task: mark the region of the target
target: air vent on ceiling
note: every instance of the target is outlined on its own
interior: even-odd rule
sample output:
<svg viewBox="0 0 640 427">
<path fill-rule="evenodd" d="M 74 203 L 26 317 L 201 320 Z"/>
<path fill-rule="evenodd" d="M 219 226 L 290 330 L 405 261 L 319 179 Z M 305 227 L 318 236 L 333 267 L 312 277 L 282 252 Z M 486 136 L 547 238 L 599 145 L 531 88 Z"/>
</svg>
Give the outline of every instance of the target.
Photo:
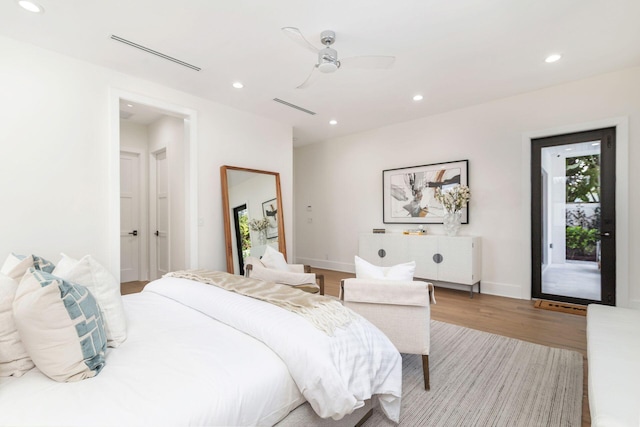
<svg viewBox="0 0 640 427">
<path fill-rule="evenodd" d="M 111 39 L 128 45 L 159 57 L 173 62 L 196 71 L 201 71 L 201 68 L 170 56 L 146 47 L 133 42 L 115 35 L 111 35 Z"/>
<path fill-rule="evenodd" d="M 277 102 L 287 106 L 293 108 L 311 115 L 315 115 L 316 113 L 307 109 L 304 108 L 288 102 L 277 98 L 272 99 Z"/>
</svg>

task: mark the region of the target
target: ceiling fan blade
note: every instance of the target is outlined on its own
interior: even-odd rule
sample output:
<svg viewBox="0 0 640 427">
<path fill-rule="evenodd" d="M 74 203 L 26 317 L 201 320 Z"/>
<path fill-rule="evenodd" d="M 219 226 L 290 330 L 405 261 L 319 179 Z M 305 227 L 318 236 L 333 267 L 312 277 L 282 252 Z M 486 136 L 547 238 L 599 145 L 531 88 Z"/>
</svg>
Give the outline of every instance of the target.
<svg viewBox="0 0 640 427">
<path fill-rule="evenodd" d="M 356 56 L 352 57 L 344 58 L 340 60 L 341 66 L 346 66 L 350 68 L 382 69 L 387 69 L 392 67 L 395 61 L 395 56 Z"/>
<path fill-rule="evenodd" d="M 295 42 L 305 48 L 317 54 L 320 49 L 316 47 L 304 38 L 304 37 L 298 28 L 294 27 L 284 27 L 280 29 L 290 38 Z"/>
<path fill-rule="evenodd" d="M 318 66 L 314 66 L 311 71 L 307 78 L 303 83 L 296 87 L 296 89 L 303 89 L 311 85 L 317 80 L 318 74 L 316 71 L 317 67 Z"/>
</svg>

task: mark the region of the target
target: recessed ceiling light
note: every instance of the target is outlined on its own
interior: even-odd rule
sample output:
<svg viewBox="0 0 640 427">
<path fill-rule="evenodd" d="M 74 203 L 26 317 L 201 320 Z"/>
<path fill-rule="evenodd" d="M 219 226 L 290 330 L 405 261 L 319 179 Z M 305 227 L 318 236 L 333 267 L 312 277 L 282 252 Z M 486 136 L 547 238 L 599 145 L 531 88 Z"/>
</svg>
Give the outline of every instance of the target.
<svg viewBox="0 0 640 427">
<path fill-rule="evenodd" d="M 44 12 L 44 8 L 38 4 L 34 2 L 26 0 L 18 0 L 18 4 L 24 9 L 30 12 L 37 13 L 42 13 Z"/>
<path fill-rule="evenodd" d="M 127 104 L 127 107 L 132 108 L 133 108 L 133 104 Z"/>
<path fill-rule="evenodd" d="M 562 58 L 562 55 L 558 54 L 551 54 L 553 55 L 549 55 L 545 60 L 545 62 L 550 63 L 556 62 Z"/>
<path fill-rule="evenodd" d="M 565 151 L 571 151 L 574 149 L 570 148 L 565 148 Z"/>
<path fill-rule="evenodd" d="M 338 123 L 337 120 L 333 119 L 329 121 L 329 124 L 332 125 L 336 125 Z"/>
<path fill-rule="evenodd" d="M 245 86 L 240 82 L 234 82 L 232 85 L 234 88 L 239 89 L 243 88 Z"/>
<path fill-rule="evenodd" d="M 419 94 L 417 94 L 413 96 L 413 100 L 415 101 L 419 101 L 423 100 L 423 95 Z"/>
</svg>

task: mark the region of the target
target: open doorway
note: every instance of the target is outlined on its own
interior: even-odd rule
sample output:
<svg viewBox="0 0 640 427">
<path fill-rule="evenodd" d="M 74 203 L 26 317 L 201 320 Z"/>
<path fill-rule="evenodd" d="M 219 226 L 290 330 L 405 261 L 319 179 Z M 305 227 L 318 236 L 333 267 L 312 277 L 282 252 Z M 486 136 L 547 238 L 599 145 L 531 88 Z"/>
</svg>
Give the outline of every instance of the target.
<svg viewBox="0 0 640 427">
<path fill-rule="evenodd" d="M 163 272 L 176 269 L 197 268 L 197 174 L 195 158 L 195 112 L 136 95 L 114 92 L 112 99 L 112 114 L 118 116 L 117 125 L 112 127 L 112 156 L 118 155 L 111 179 L 111 217 L 112 255 L 111 268 L 120 274 L 121 281 L 148 281 L 159 277 Z"/>
<path fill-rule="evenodd" d="M 236 245 L 237 253 L 239 254 L 238 259 L 240 275 L 245 275 L 244 266 L 244 260 L 250 255 L 251 247 L 251 242 L 249 228 L 248 209 L 246 203 L 233 208 L 234 226 L 236 241 Z"/>
<path fill-rule="evenodd" d="M 616 274 L 615 215 L 615 127 L 597 130 L 535 139 L 531 141 L 532 161 L 532 297 L 580 304 L 597 303 L 615 305 Z"/>
</svg>

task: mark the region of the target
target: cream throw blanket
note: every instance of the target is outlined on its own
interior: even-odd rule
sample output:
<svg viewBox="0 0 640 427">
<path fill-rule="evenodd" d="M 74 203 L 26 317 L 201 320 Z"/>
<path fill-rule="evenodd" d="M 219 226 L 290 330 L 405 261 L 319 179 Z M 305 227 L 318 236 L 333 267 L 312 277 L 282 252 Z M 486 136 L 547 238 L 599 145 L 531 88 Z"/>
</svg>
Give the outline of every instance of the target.
<svg viewBox="0 0 640 427">
<path fill-rule="evenodd" d="M 356 318 L 356 314 L 343 306 L 340 302 L 318 295 L 312 294 L 295 289 L 290 286 L 262 281 L 218 271 L 199 269 L 201 270 L 185 270 L 167 273 L 163 277 L 183 278 L 219 287 L 232 292 L 267 302 L 304 317 L 318 329 L 332 337 L 335 330 L 346 325 Z"/>
</svg>

